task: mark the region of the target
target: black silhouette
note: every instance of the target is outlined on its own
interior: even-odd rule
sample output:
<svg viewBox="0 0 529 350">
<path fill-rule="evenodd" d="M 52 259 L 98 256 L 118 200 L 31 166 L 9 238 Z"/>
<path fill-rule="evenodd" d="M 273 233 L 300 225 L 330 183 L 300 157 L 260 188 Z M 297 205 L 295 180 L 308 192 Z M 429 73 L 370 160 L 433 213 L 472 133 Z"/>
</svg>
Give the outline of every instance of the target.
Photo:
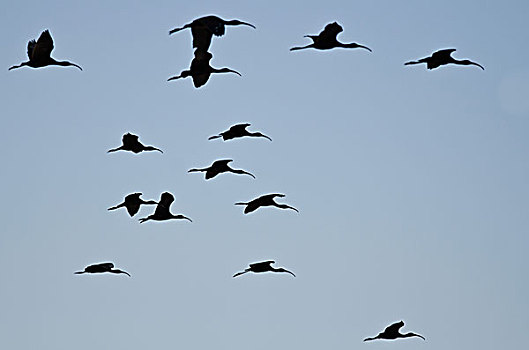
<svg viewBox="0 0 529 350">
<path fill-rule="evenodd" d="M 265 272 L 275 272 L 279 273 L 283 272 L 288 273 L 295 277 L 296 277 L 294 273 L 283 268 L 275 268 L 270 265 L 275 263 L 275 261 L 263 261 L 265 262 L 260 262 L 254 263 L 249 265 L 250 267 L 241 272 L 239 272 L 233 275 L 234 278 L 240 275 L 244 274 L 248 272 L 260 273 Z"/>
<path fill-rule="evenodd" d="M 30 61 L 23 62 L 19 65 L 10 67 L 9 70 L 10 70 L 26 66 L 33 68 L 38 68 L 47 66 L 51 65 L 66 66 L 74 66 L 82 70 L 82 69 L 79 65 L 66 61 L 57 61 L 50 56 L 52 51 L 54 47 L 53 40 L 48 30 L 44 30 L 36 42 L 35 40 L 28 41 L 27 52 Z"/>
<path fill-rule="evenodd" d="M 129 276 L 130 277 L 131 275 L 125 271 L 120 270 L 118 269 L 114 269 L 114 264 L 110 262 L 105 262 L 107 263 L 101 263 L 88 266 L 82 271 L 74 272 L 74 274 L 95 273 L 104 273 L 106 272 L 118 274 L 125 274 Z"/>
<path fill-rule="evenodd" d="M 465 65 L 474 65 L 479 67 L 484 71 L 484 67 L 477 63 L 469 60 L 457 60 L 451 57 L 451 53 L 455 52 L 457 49 L 444 49 L 435 52 L 429 57 L 424 58 L 414 61 L 406 62 L 405 65 L 413 65 L 417 64 L 426 63 L 429 70 L 434 69 L 442 65 L 450 64 Z"/>
<path fill-rule="evenodd" d="M 162 221 L 173 219 L 184 219 L 192 222 L 191 219 L 182 215 L 174 215 L 170 213 L 170 207 L 174 200 L 174 196 L 167 192 L 163 192 L 154 213 L 148 217 L 139 219 L 140 223 L 145 222 L 149 220 Z"/>
<path fill-rule="evenodd" d="M 135 153 L 139 153 L 143 151 L 158 151 L 162 153 L 164 152 L 157 148 L 150 146 L 145 146 L 138 141 L 139 136 L 129 133 L 123 135 L 122 140 L 122 145 L 117 148 L 108 150 L 107 153 L 114 152 L 121 150 L 127 151 L 131 151 Z"/>
<path fill-rule="evenodd" d="M 191 28 L 191 31 L 193 39 L 193 47 L 204 51 L 208 51 L 211 41 L 213 35 L 220 37 L 225 34 L 225 25 L 246 25 L 255 29 L 255 25 L 237 20 L 231 20 L 227 21 L 215 16 L 211 15 L 196 19 L 192 22 L 187 24 L 180 28 L 176 28 L 169 31 L 169 35 L 187 28 Z"/>
<path fill-rule="evenodd" d="M 219 174 L 225 172 L 229 172 L 237 174 L 245 174 L 254 178 L 256 177 L 252 174 L 243 170 L 235 169 L 231 168 L 228 164 L 234 160 L 228 159 L 221 160 L 216 160 L 210 167 L 199 169 L 191 169 L 187 172 L 206 172 L 205 177 L 206 180 L 213 178 Z"/>
<path fill-rule="evenodd" d="M 274 206 L 283 209 L 291 209 L 297 212 L 300 212 L 295 208 L 285 204 L 279 204 L 274 201 L 274 197 L 285 197 L 285 194 L 267 194 L 252 200 L 246 203 L 242 202 L 235 203 L 235 205 L 247 205 L 244 211 L 244 215 L 254 211 L 260 207 L 265 206 Z"/>
<path fill-rule="evenodd" d="M 230 140 L 231 139 L 238 138 L 246 136 L 251 137 L 262 137 L 266 138 L 271 141 L 273 140 L 271 138 L 259 132 L 252 133 L 245 129 L 252 124 L 246 123 L 244 124 L 239 124 L 231 126 L 229 130 L 222 132 L 218 135 L 212 136 L 207 139 L 211 140 L 222 137 L 224 141 Z"/>
<path fill-rule="evenodd" d="M 139 197 L 143 194 L 141 193 L 134 193 L 126 196 L 123 202 L 113 207 L 107 209 L 110 210 L 114 210 L 125 206 L 130 216 L 133 217 L 139 210 L 141 205 L 143 204 L 148 205 L 153 204 L 157 204 L 157 202 L 152 200 L 146 201 L 145 201 Z"/>
<path fill-rule="evenodd" d="M 302 47 L 294 47 L 289 50 L 292 51 L 310 48 L 321 50 L 326 50 L 334 48 L 362 48 L 372 52 L 372 50 L 365 46 L 354 43 L 345 44 L 338 41 L 336 36 L 344 30 L 336 21 L 325 26 L 324 30 L 317 35 L 305 35 L 304 37 L 312 38 L 313 43 L 309 45 Z"/>
<path fill-rule="evenodd" d="M 212 73 L 227 73 L 229 72 L 237 74 L 241 76 L 240 72 L 226 68 L 217 69 L 210 66 L 209 62 L 213 56 L 211 53 L 197 49 L 194 54 L 194 57 L 191 63 L 190 69 L 181 72 L 179 76 L 174 76 L 168 79 L 168 81 L 184 78 L 191 76 L 195 87 L 198 88 L 206 84 L 209 78 Z"/>
<path fill-rule="evenodd" d="M 377 335 L 376 337 L 368 338 L 364 339 L 364 341 L 369 341 L 378 339 L 393 340 L 398 338 L 419 337 L 424 340 L 426 339 L 422 336 L 418 334 L 412 333 L 401 334 L 399 331 L 404 325 L 404 324 L 403 320 L 399 322 L 395 323 L 385 328 L 385 330 Z"/>
</svg>

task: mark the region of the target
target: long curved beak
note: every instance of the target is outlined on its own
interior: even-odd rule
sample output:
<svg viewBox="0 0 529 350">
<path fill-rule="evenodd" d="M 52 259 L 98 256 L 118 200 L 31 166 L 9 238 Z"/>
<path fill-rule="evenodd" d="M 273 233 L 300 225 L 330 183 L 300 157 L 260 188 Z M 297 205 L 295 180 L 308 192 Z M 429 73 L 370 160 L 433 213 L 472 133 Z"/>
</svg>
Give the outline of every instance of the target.
<svg viewBox="0 0 529 350">
<path fill-rule="evenodd" d="M 228 68 L 227 71 L 227 72 L 231 72 L 237 74 L 237 75 L 242 76 L 240 73 L 234 70 Z"/>
<path fill-rule="evenodd" d="M 78 65 L 74 63 L 71 63 L 71 65 L 76 67 L 82 71 L 83 69 Z"/>
<path fill-rule="evenodd" d="M 255 29 L 257 28 L 253 25 L 249 23 L 245 22 L 242 22 L 241 20 L 240 24 L 246 25 L 251 27 Z"/>
<path fill-rule="evenodd" d="M 470 64 L 480 67 L 483 71 L 484 70 L 486 69 L 481 65 L 475 62 L 470 61 Z"/>
<path fill-rule="evenodd" d="M 373 51 L 371 49 L 367 47 L 362 45 L 358 45 L 359 48 L 362 48 L 367 50 L 371 52 Z"/>
</svg>

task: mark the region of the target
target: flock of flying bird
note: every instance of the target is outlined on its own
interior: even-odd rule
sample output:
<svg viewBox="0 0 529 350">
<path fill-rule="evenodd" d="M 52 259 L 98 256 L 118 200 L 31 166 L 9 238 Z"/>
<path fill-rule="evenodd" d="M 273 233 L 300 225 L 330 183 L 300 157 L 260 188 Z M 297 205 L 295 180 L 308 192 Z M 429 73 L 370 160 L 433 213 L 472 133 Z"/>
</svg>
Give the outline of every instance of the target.
<svg viewBox="0 0 529 350">
<path fill-rule="evenodd" d="M 224 20 L 216 16 L 211 15 L 199 18 L 181 27 L 170 30 L 170 35 L 185 29 L 191 29 L 192 39 L 192 46 L 195 50 L 189 70 L 182 71 L 180 75 L 171 77 L 168 81 L 184 78 L 191 77 L 196 88 L 205 85 L 212 73 L 233 73 L 241 75 L 238 71 L 227 68 L 218 69 L 210 66 L 209 62 L 213 56 L 208 52 L 213 35 L 220 37 L 225 34 L 225 26 L 247 25 L 255 29 L 253 24 L 237 20 Z M 123 202 L 107 209 L 114 210 L 124 207 L 132 218 L 138 212 L 141 205 L 156 205 L 154 213 L 144 218 L 139 219 L 140 224 L 150 220 L 161 221 L 173 219 L 193 220 L 181 214 L 175 215 L 170 212 L 170 207 L 174 200 L 172 193 L 163 192 L 159 201 L 140 199 L 141 193 L 133 193 L 126 196 Z M 29 60 L 8 68 L 11 70 L 25 66 L 37 68 L 53 65 L 64 66 L 73 66 L 83 70 L 79 65 L 68 61 L 58 61 L 51 57 L 51 53 L 54 47 L 53 40 L 48 30 L 44 30 L 37 40 L 28 41 L 27 52 Z M 291 51 L 313 48 L 320 50 L 326 50 L 336 48 L 361 48 L 372 52 L 371 48 L 355 43 L 342 43 L 337 40 L 337 35 L 344 30 L 337 22 L 329 23 L 318 35 L 304 35 L 312 40 L 312 44 L 300 47 L 291 47 Z M 431 56 L 412 61 L 406 62 L 405 65 L 426 64 L 427 69 L 434 69 L 446 64 L 473 65 L 477 66 L 484 70 L 484 66 L 469 60 L 456 60 L 451 55 L 456 49 L 444 49 L 434 52 Z M 187 172 L 204 172 L 206 181 L 222 173 L 228 172 L 255 177 L 252 173 L 239 169 L 234 169 L 229 166 L 233 159 L 221 159 L 214 162 L 208 167 L 191 169 Z M 283 198 L 284 194 L 273 193 L 264 195 L 248 202 L 238 202 L 234 205 L 245 205 L 244 213 L 248 214 L 263 206 L 274 206 L 281 209 L 288 209 L 299 212 L 295 207 L 275 202 L 275 198 Z M 210 141 L 221 137 L 224 141 L 244 137 L 260 137 L 273 141 L 270 137 L 259 132 L 251 132 L 246 129 L 251 125 L 246 123 L 234 125 L 230 129 L 210 137 Z M 119 151 L 129 151 L 135 153 L 146 151 L 156 151 L 163 153 L 161 149 L 151 146 L 146 146 L 141 143 L 138 136 L 128 133 L 122 136 L 122 145 L 116 148 L 108 150 L 109 153 Z M 381 339 L 391 340 L 399 338 L 418 337 L 424 340 L 423 336 L 411 332 L 404 334 L 400 333 L 400 329 L 404 326 L 404 321 L 399 321 L 387 327 L 378 335 L 364 339 L 366 341 Z M 274 261 L 270 260 L 251 264 L 243 271 L 233 274 L 233 278 L 250 272 L 257 273 L 269 272 L 288 273 L 295 277 L 294 273 L 286 269 L 273 267 Z M 109 273 L 130 275 L 128 272 L 114 268 L 114 263 L 106 262 L 88 266 L 82 271 L 74 272 L 78 274 Z"/>
</svg>

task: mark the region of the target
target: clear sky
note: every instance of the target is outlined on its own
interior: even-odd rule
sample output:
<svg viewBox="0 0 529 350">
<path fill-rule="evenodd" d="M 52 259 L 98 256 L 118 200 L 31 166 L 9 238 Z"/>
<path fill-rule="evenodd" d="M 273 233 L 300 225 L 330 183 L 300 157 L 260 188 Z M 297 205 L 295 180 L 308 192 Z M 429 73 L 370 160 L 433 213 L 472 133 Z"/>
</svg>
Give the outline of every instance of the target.
<svg viewBox="0 0 529 350">
<path fill-rule="evenodd" d="M 523 349 L 529 326 L 528 228 L 529 224 L 529 90 L 527 1 L 230 1 L 8 1 L 4 2 L 0 14 L 0 65 L 2 180 L 0 247 L 0 348 L 54 350 L 224 349 L 228 350 L 415 349 Z M 193 54 L 189 30 L 169 36 L 167 31 L 208 14 L 250 22 L 258 28 L 228 27 L 224 37 L 212 39 L 213 67 L 228 67 L 243 73 L 212 76 L 206 86 L 195 90 L 190 79 L 167 82 L 167 78 L 189 67 Z M 157 199 L 164 190 L 174 194 L 173 212 L 187 215 L 194 220 L 138 223 L 138 218 L 149 215 L 154 208 L 145 206 L 133 219 L 123 210 L 109 212 L 105 209 L 121 202 L 127 193 L 142 192 L 145 199 Z M 54 58 L 79 63 L 83 69 L 57 67 L 8 71 L 8 67 L 26 60 L 26 45 L 46 28 L 55 40 Z M 304 34 L 316 34 L 333 20 L 344 26 L 339 40 L 360 43 L 374 50 L 288 51 L 289 47 L 310 44 Z M 447 66 L 431 71 L 422 66 L 403 66 L 404 62 L 427 56 L 441 48 L 458 48 L 453 57 L 477 61 L 486 68 Z M 283 201 L 300 209 L 300 214 L 267 207 L 247 216 L 233 203 L 276 192 L 287 194 Z M 186 170 L 223 158 L 234 159 L 233 167 L 251 171 L 257 178 L 225 174 L 209 181 Z M 226 142 L 206 139 L 238 122 L 252 122 L 251 128 L 271 136 L 273 140 L 245 139 Z M 427 337 L 388 342 L 361 342 L 402 318 L 405 329 Z M 118 145 L 124 132 L 136 133 L 144 143 L 164 149 L 164 153 L 105 153 Z M 270 259 L 297 274 L 247 274 L 234 279 L 230 276 L 253 262 Z M 110 261 L 133 275 L 73 275 L 89 264 Z"/>
</svg>

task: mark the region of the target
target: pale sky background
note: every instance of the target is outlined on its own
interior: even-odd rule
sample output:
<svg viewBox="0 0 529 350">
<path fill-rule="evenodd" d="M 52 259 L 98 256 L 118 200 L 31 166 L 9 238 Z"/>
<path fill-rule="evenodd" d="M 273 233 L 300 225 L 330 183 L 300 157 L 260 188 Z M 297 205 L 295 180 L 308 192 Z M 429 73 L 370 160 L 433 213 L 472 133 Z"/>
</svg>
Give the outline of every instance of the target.
<svg viewBox="0 0 529 350">
<path fill-rule="evenodd" d="M 7 1 L 0 13 L 0 64 L 2 179 L 0 251 L 0 349 L 78 350 L 201 349 L 249 350 L 432 349 L 523 349 L 529 326 L 529 282 L 527 249 L 529 245 L 529 90 L 527 1 L 245 1 Z M 168 36 L 168 31 L 208 14 L 251 22 L 258 28 L 228 27 L 225 37 L 212 39 L 213 67 L 230 67 L 244 75 L 213 75 L 205 87 L 194 89 L 191 80 L 165 81 L 189 67 L 193 55 L 190 30 Z M 143 192 L 143 198 L 157 200 L 164 190 L 176 195 L 172 213 L 183 213 L 195 221 L 137 222 L 155 208 L 145 207 L 132 219 L 124 210 L 107 212 L 128 193 Z M 26 44 L 48 28 L 56 43 L 53 58 L 75 62 L 83 67 L 6 70 L 26 59 Z M 374 50 L 288 51 L 311 42 L 302 35 L 318 33 L 333 20 L 344 26 L 340 41 L 361 43 Z M 487 68 L 449 66 L 430 71 L 424 66 L 403 66 L 406 61 L 424 57 L 441 48 L 457 48 L 454 58 L 475 60 Z M 273 192 L 286 193 L 283 202 L 299 208 L 300 213 L 267 208 L 245 216 L 235 203 Z M 222 158 L 234 158 L 233 167 L 253 172 L 257 178 L 225 174 L 209 181 L 186 171 Z M 245 139 L 226 142 L 206 139 L 242 121 L 274 139 Z M 407 323 L 403 331 L 423 334 L 426 341 L 417 338 L 363 343 L 363 339 L 402 319 Z M 105 153 L 118 145 L 124 132 L 136 133 L 144 143 L 164 149 L 164 153 Z M 270 259 L 297 274 L 297 279 L 285 274 L 249 274 L 233 279 L 232 275 L 252 262 Z M 133 276 L 120 275 L 73 275 L 91 263 L 110 261 Z"/>
</svg>

